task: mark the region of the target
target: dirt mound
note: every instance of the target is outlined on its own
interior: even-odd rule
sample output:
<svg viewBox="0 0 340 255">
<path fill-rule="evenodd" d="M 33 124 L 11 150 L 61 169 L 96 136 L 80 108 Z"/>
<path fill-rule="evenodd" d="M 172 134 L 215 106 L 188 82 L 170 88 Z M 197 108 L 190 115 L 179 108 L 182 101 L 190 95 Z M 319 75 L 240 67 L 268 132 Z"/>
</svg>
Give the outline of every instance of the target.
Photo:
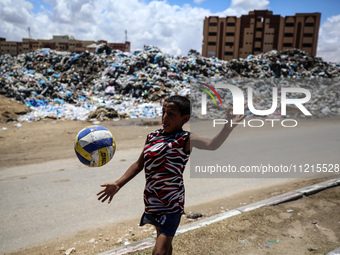
<svg viewBox="0 0 340 255">
<path fill-rule="evenodd" d="M 0 121 L 1 123 L 13 120 L 15 120 L 21 115 L 28 113 L 31 110 L 26 105 L 13 99 L 10 99 L 2 95 L 0 95 Z"/>
</svg>

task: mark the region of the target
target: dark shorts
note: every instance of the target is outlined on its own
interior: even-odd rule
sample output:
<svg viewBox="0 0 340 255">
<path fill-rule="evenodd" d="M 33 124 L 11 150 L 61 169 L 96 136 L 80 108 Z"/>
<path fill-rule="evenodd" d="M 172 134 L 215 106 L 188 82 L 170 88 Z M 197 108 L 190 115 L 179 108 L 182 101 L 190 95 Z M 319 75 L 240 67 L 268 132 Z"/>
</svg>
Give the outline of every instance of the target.
<svg viewBox="0 0 340 255">
<path fill-rule="evenodd" d="M 151 224 L 159 228 L 159 232 L 164 235 L 167 236 L 174 236 L 179 225 L 182 214 L 183 213 L 163 214 L 154 214 L 146 213 L 144 212 L 140 222 L 140 226 L 142 226 L 146 224 Z"/>
</svg>

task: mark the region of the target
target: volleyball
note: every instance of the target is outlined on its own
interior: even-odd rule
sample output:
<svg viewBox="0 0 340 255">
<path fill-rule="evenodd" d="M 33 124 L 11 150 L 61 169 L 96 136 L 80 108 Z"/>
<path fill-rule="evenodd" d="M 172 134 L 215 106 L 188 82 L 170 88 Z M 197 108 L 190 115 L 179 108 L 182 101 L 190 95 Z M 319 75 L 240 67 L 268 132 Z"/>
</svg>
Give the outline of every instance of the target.
<svg viewBox="0 0 340 255">
<path fill-rule="evenodd" d="M 92 167 L 99 167 L 104 165 L 109 162 L 112 158 L 116 150 L 116 146 L 114 138 L 109 130 L 104 127 L 100 126 L 89 126 L 82 129 L 76 136 L 74 149 L 77 156 L 81 163 L 87 166 Z"/>
</svg>

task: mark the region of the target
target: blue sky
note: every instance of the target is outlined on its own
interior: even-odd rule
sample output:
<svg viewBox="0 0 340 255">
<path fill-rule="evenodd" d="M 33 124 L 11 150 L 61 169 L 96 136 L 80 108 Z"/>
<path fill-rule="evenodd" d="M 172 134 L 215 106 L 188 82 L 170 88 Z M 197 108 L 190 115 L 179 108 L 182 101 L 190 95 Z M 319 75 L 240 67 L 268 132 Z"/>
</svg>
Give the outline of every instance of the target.
<svg viewBox="0 0 340 255">
<path fill-rule="evenodd" d="M 30 27 L 32 38 L 37 39 L 51 39 L 53 35 L 60 35 L 71 34 L 78 40 L 106 40 L 110 42 L 123 42 L 125 38 L 125 30 L 128 30 L 128 39 L 131 43 L 132 50 L 141 48 L 145 45 L 153 45 L 159 47 L 162 51 L 173 54 L 186 55 L 191 48 L 201 51 L 203 22 L 204 16 L 226 16 L 231 15 L 240 16 L 254 9 L 268 9 L 282 16 L 288 16 L 303 12 L 321 12 L 321 22 L 317 55 L 328 61 L 340 62 L 340 50 L 338 46 L 340 39 L 340 0 L 230 0 L 226 1 L 218 0 L 196 0 L 190 1 L 170 0 L 164 1 L 148 0 L 20 0 L 0 0 L 0 37 L 4 37 L 10 41 L 21 41 L 23 37 L 28 37 L 27 27 Z"/>
</svg>

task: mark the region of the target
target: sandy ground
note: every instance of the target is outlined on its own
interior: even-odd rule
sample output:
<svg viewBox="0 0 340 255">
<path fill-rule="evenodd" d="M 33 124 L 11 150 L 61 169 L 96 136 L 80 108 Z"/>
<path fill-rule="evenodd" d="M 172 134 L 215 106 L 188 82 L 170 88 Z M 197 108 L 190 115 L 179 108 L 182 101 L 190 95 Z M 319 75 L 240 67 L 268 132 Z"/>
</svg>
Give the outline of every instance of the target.
<svg viewBox="0 0 340 255">
<path fill-rule="evenodd" d="M 175 248 L 175 254 L 323 254 L 331 249 L 340 246 L 339 187 L 294 202 L 267 209 L 230 220 L 225 226 L 221 223 L 215 230 L 219 233 L 213 233 L 209 236 L 203 235 L 206 230 L 189 234 L 185 237 L 186 241 L 179 239 L 174 245 L 181 248 Z M 37 122 L 25 123 L 9 122 L 0 124 L 0 152 L 1 158 L 0 171 L 12 167 L 32 164 L 55 160 L 75 157 L 73 149 L 74 138 L 79 130 L 92 123 L 76 121 L 45 120 Z M 64 254 L 67 249 L 74 247 L 74 254 L 94 254 L 108 250 L 121 245 L 125 242 L 131 242 L 148 237 L 154 233 L 154 229 L 150 227 L 139 228 L 136 223 L 138 219 L 131 220 L 94 229 L 83 231 L 75 235 L 61 237 L 56 240 L 37 247 L 24 248 L 11 254 Z M 221 199 L 202 205 L 186 207 L 187 214 L 194 213 L 201 213 L 205 216 L 213 215 L 219 212 L 236 208 L 241 205 L 250 203 L 326 180 L 326 179 L 299 179 L 284 185 L 276 185 L 262 189 L 243 192 L 236 197 Z M 158 128 L 159 120 L 126 120 L 117 122 L 113 121 L 101 123 L 114 134 L 117 144 L 117 149 L 141 148 L 145 140 L 145 135 L 149 132 Z M 212 239 L 217 240 L 210 245 L 228 246 L 228 250 L 215 250 L 209 245 L 210 250 L 196 250 L 192 248 Z M 271 248 L 263 248 L 269 239 L 281 240 L 280 243 L 273 243 Z M 185 224 L 192 221 L 183 216 L 181 224 Z M 288 214 L 288 208 L 294 211 Z M 0 120 L 4 123 L 4 117 Z M 215 236 L 224 237 L 219 239 Z M 333 122 L 339 120 L 329 120 Z"/>
<path fill-rule="evenodd" d="M 173 254 L 255 254 L 259 255 L 266 254 L 284 255 L 288 254 L 292 255 L 311 254 L 325 254 L 340 246 L 340 217 L 339 213 L 340 199 L 340 186 L 335 187 L 295 201 L 282 204 L 275 206 L 265 207 L 240 215 L 225 220 L 220 222 L 198 230 L 184 234 L 175 239 L 174 244 L 175 249 Z M 152 254 L 148 251 L 143 254 Z"/>
</svg>

